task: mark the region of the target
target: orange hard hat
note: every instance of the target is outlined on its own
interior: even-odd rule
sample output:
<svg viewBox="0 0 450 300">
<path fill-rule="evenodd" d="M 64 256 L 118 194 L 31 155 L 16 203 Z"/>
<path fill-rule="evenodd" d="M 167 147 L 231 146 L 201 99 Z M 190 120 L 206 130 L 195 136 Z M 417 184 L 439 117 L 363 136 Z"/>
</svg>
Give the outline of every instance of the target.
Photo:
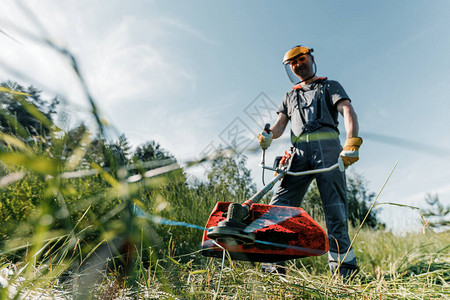
<svg viewBox="0 0 450 300">
<path fill-rule="evenodd" d="M 284 54 L 283 63 L 284 65 L 289 64 L 290 61 L 297 57 L 302 55 L 309 54 L 314 51 L 311 47 L 311 49 L 304 46 L 299 45 L 292 48 L 288 51 L 287 51 L 285 55 Z"/>
</svg>

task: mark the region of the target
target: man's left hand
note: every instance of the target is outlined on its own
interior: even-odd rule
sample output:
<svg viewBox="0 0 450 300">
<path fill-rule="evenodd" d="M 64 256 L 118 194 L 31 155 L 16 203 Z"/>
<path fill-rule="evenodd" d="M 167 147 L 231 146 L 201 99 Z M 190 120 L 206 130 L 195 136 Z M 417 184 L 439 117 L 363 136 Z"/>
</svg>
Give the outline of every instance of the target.
<svg viewBox="0 0 450 300">
<path fill-rule="evenodd" d="M 352 138 L 347 138 L 343 149 L 340 155 L 344 163 L 344 166 L 347 167 L 359 160 L 359 148 L 362 143 L 362 139 L 359 137 L 350 137 Z"/>
</svg>

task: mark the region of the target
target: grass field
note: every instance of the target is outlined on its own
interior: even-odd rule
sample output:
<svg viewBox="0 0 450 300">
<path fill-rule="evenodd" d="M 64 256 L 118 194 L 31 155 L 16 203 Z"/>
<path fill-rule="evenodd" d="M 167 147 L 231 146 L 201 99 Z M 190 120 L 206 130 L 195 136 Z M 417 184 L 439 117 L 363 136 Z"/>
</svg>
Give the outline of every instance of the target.
<svg viewBox="0 0 450 300">
<path fill-rule="evenodd" d="M 448 233 L 440 234 L 429 232 L 425 234 L 413 234 L 403 237 L 397 237 L 390 233 L 368 231 L 362 230 L 355 249 L 360 262 L 361 271 L 354 281 L 344 283 L 340 277 L 332 277 L 327 268 L 326 257 L 300 259 L 288 263 L 287 277 L 262 273 L 258 263 L 225 261 L 222 269 L 221 259 L 207 259 L 196 265 L 195 260 L 187 263 L 177 263 L 170 260 L 161 261 L 161 268 L 171 279 L 169 284 L 156 280 L 147 285 L 148 291 L 152 291 L 154 297 L 163 292 L 165 285 L 177 292 L 166 294 L 183 299 L 342 299 L 445 299 L 449 297 L 450 268 L 449 249 L 450 237 Z"/>
<path fill-rule="evenodd" d="M 27 260 L 13 264 L 3 258 L 1 270 L 2 299 L 10 299 L 19 294 L 28 299 L 205 299 L 445 299 L 449 298 L 450 272 L 450 234 L 429 232 L 397 236 L 388 232 L 361 230 L 357 238 L 355 249 L 362 270 L 352 282 L 344 282 L 339 276 L 333 277 L 327 269 L 327 256 L 305 258 L 287 262 L 287 276 L 274 275 L 261 272 L 259 263 L 255 263 L 208 258 L 202 257 L 197 250 L 178 256 L 172 255 L 177 245 L 172 243 L 155 258 L 154 253 L 146 251 L 135 244 L 130 257 L 116 260 L 116 264 L 109 264 L 107 268 L 95 268 L 95 263 L 86 259 L 87 267 L 80 268 L 80 272 L 75 272 L 65 259 L 49 265 L 49 259 L 44 259 L 45 263 L 37 263 L 30 267 L 31 262 Z M 96 254 L 101 266 L 104 261 L 102 246 L 98 245 Z M 124 271 L 127 266 L 130 270 Z"/>
</svg>

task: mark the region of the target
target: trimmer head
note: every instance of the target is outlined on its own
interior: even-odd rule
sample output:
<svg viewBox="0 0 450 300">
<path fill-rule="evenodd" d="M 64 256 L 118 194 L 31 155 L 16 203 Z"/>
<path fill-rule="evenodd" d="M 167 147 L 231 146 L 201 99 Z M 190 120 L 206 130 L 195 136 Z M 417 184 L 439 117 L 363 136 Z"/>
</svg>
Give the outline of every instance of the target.
<svg viewBox="0 0 450 300">
<path fill-rule="evenodd" d="M 210 231 L 207 233 L 207 237 L 216 241 L 222 243 L 230 245 L 240 245 L 251 244 L 255 242 L 255 235 L 252 233 L 245 233 L 244 230 L 246 226 L 244 223 L 240 224 L 236 222 L 226 221 L 219 222 L 216 227 L 212 227 Z"/>
<path fill-rule="evenodd" d="M 254 243 L 255 239 L 255 235 L 252 233 L 247 233 L 243 230 L 248 226 L 242 221 L 248 214 L 248 210 L 240 204 L 235 203 L 231 203 L 229 206 L 226 219 L 218 223 L 217 226 L 210 228 L 207 234 L 207 238 L 217 240 L 215 241 L 231 245 L 239 245 L 250 244 Z"/>
<path fill-rule="evenodd" d="M 328 252 L 328 238 L 325 232 L 303 209 L 295 207 L 287 207 L 259 204 L 253 204 L 247 217 L 238 222 L 231 216 L 229 206 L 243 206 L 234 203 L 218 202 L 212 212 L 206 224 L 202 242 L 202 255 L 210 257 L 222 257 L 225 248 L 232 259 L 249 261 L 274 262 L 309 256 L 317 256 Z M 231 208 L 232 215 L 235 213 L 235 209 Z M 239 207 L 236 211 L 241 211 Z"/>
</svg>

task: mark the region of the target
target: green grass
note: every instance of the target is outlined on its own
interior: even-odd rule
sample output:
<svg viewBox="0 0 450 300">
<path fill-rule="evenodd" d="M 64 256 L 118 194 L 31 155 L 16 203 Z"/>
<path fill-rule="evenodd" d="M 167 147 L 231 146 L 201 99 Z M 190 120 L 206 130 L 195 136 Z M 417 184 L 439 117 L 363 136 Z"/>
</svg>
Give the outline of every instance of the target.
<svg viewBox="0 0 450 300">
<path fill-rule="evenodd" d="M 450 259 L 448 254 L 450 247 L 450 234 L 428 232 L 397 236 L 388 232 L 373 231 L 364 229 L 359 234 L 354 248 L 362 270 L 352 282 L 343 282 L 340 277 L 332 277 L 327 268 L 326 256 L 305 258 L 287 263 L 287 276 L 283 277 L 261 272 L 259 263 L 224 260 L 222 269 L 222 260 L 202 257 L 197 250 L 182 256 L 172 256 L 177 244 L 171 244 L 157 259 L 152 259 L 152 253 L 138 247 L 134 248 L 133 273 L 124 274 L 118 265 L 109 266 L 95 284 L 90 285 L 91 290 L 83 296 L 92 295 L 92 299 L 105 299 L 130 297 L 130 299 L 148 298 L 177 299 L 254 299 L 446 299 L 449 295 L 450 269 Z M 69 276 L 64 281 L 60 279 L 69 265 L 66 260 L 53 265 L 48 264 L 48 259 L 47 263 L 37 264 L 27 273 L 24 263 L 15 264 L 13 275 L 9 275 L 10 285 L 15 285 L 18 290 L 34 294 L 57 294 L 68 293 L 73 296 L 78 294 L 72 287 L 77 280 L 76 276 Z M 7 268 L 11 268 L 11 264 L 2 260 L 2 275 Z M 77 276 L 89 276 L 92 270 L 86 269 Z M 3 290 L 3 298 L 7 299 L 7 292 Z"/>
</svg>

